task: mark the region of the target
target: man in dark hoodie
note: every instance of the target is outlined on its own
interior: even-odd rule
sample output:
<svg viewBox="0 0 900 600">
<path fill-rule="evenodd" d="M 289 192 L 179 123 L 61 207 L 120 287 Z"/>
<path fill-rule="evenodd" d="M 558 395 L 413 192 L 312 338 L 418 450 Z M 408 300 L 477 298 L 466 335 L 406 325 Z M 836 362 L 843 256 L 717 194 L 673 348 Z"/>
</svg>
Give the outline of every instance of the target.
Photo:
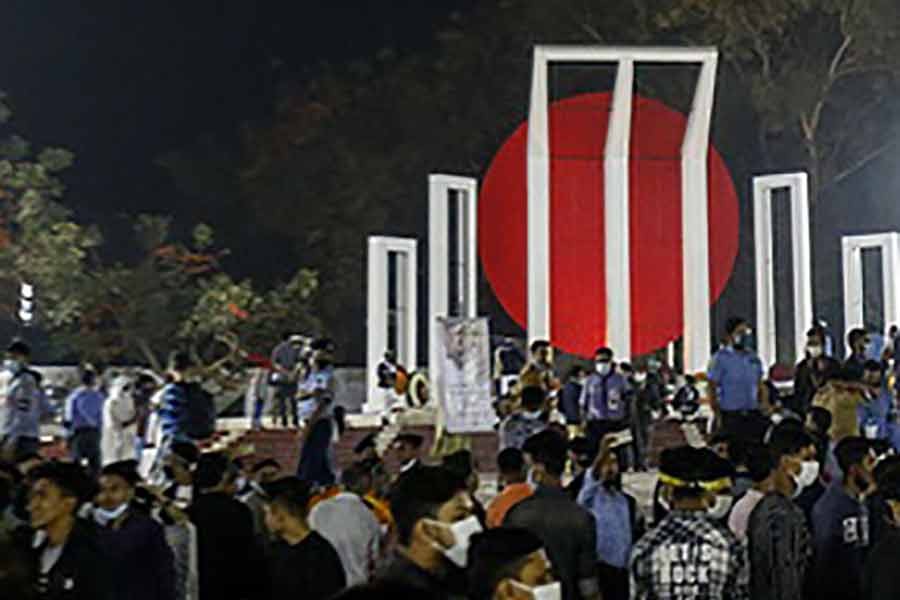
<svg viewBox="0 0 900 600">
<path fill-rule="evenodd" d="M 109 563 L 90 524 L 81 521 L 76 517 L 78 509 L 90 494 L 91 485 L 81 468 L 73 464 L 52 462 L 36 467 L 30 474 L 32 482 L 28 504 L 32 529 L 36 529 L 35 552 L 37 597 L 42 599 L 63 600 L 109 600 L 111 591 Z"/>
<path fill-rule="evenodd" d="M 813 597 L 819 600 L 842 600 L 859 597 L 861 592 L 863 564 L 870 546 L 870 531 L 869 514 L 863 499 L 874 487 L 873 471 L 875 460 L 868 440 L 860 437 L 846 437 L 838 444 L 835 451 L 839 465 L 844 474 L 843 481 L 834 481 L 813 509 L 813 522 L 815 562 L 812 574 Z"/>
<path fill-rule="evenodd" d="M 108 568 L 114 580 L 114 592 L 111 598 L 118 600 L 171 600 L 175 595 L 174 558 L 161 525 L 148 516 L 131 508 L 136 484 L 140 481 L 136 461 L 128 460 L 109 464 L 101 470 L 99 481 L 99 491 L 95 498 L 93 516 L 98 528 L 98 540 L 109 556 Z"/>
</svg>

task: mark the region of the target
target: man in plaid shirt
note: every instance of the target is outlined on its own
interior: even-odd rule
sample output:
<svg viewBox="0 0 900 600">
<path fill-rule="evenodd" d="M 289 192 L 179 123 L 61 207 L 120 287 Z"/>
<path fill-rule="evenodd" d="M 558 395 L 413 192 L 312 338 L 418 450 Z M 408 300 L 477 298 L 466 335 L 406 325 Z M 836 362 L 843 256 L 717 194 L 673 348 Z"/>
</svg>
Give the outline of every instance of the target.
<svg viewBox="0 0 900 600">
<path fill-rule="evenodd" d="M 720 522 L 730 507 L 730 487 L 731 465 L 708 448 L 698 449 L 685 446 L 667 450 L 661 456 L 660 480 L 666 487 L 664 495 L 668 496 L 672 511 L 655 530 L 644 536 L 632 550 L 630 568 L 631 600 L 745 600 L 749 598 L 749 563 L 746 545 Z"/>
</svg>

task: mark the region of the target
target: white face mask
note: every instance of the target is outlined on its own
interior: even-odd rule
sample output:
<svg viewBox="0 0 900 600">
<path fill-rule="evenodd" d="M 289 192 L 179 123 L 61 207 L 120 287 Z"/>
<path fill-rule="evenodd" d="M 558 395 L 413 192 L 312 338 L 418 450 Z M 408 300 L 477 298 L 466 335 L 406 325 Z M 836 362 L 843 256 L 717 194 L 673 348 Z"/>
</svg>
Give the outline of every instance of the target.
<svg viewBox="0 0 900 600">
<path fill-rule="evenodd" d="M 235 485 L 238 492 L 239 493 L 244 491 L 248 484 L 248 480 L 244 477 L 238 477 L 235 481 Z"/>
<path fill-rule="evenodd" d="M 516 581 L 512 581 L 513 586 L 518 588 L 530 594 L 534 600 L 562 600 L 562 589 L 560 581 L 535 587 L 530 587 Z"/>
<path fill-rule="evenodd" d="M 16 372 L 21 368 L 21 363 L 18 361 L 10 359 L 6 359 L 4 362 L 4 366 L 7 370 L 11 371 Z"/>
<path fill-rule="evenodd" d="M 733 497 L 729 495 L 716 495 L 714 504 L 707 509 L 707 513 L 714 519 L 719 520 L 724 519 L 728 514 L 731 508 L 733 501 Z"/>
<path fill-rule="evenodd" d="M 793 478 L 797 486 L 798 492 L 814 484 L 819 476 L 820 466 L 818 462 L 814 461 L 803 461 L 801 465 L 801 470 L 797 475 L 793 475 Z"/>
<path fill-rule="evenodd" d="M 128 503 L 124 503 L 113 509 L 109 510 L 98 507 L 94 507 L 93 516 L 96 523 L 101 526 L 105 526 L 122 516 L 128 508 Z"/>
<path fill-rule="evenodd" d="M 823 347 L 816 345 L 809 345 L 806 350 L 809 357 L 815 359 L 821 357 L 823 354 Z"/>
<path fill-rule="evenodd" d="M 522 415 L 526 418 L 532 420 L 539 420 L 542 415 L 542 411 L 538 410 L 539 411 L 529 412 L 523 412 Z"/>
<path fill-rule="evenodd" d="M 604 376 L 608 375 L 611 371 L 612 367 L 610 363 L 604 362 L 598 362 L 595 366 L 596 371 L 599 375 Z"/>
<path fill-rule="evenodd" d="M 439 549 L 449 560 L 461 568 L 465 568 L 467 564 L 467 555 L 470 539 L 473 535 L 483 530 L 476 516 L 472 516 L 449 525 L 448 524 L 435 521 L 430 522 L 445 528 L 449 528 L 454 538 L 454 543 L 450 548 L 445 548 L 435 542 L 434 546 Z"/>
<path fill-rule="evenodd" d="M 636 383 L 643 383 L 646 381 L 647 377 L 647 373 L 641 372 L 635 374 L 634 378 Z"/>
</svg>

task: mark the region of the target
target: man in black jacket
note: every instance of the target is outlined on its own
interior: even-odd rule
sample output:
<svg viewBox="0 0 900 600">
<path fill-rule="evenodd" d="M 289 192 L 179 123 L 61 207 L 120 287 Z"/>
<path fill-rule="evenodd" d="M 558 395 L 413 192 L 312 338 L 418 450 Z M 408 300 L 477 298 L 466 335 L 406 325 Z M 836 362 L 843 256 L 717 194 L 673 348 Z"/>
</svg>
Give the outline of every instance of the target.
<svg viewBox="0 0 900 600">
<path fill-rule="evenodd" d="M 90 483 L 79 466 L 54 462 L 39 466 L 31 472 L 32 482 L 28 506 L 32 526 L 37 532 L 35 553 L 37 597 L 42 599 L 63 600 L 109 600 L 111 589 L 109 563 L 98 542 L 92 524 L 79 521 L 76 516 L 77 510 L 90 493 Z"/>
<path fill-rule="evenodd" d="M 260 574 L 259 553 L 254 534 L 252 516 L 247 506 L 234 498 L 234 485 L 238 472 L 226 455 L 219 452 L 201 455 L 194 476 L 194 482 L 198 492 L 188 510 L 188 515 L 197 529 L 198 569 L 200 600 L 257 600 L 259 591 L 255 585 Z"/>
<path fill-rule="evenodd" d="M 864 600 L 893 600 L 900 597 L 900 571 L 897 567 L 900 562 L 900 469 L 893 468 L 878 480 L 879 492 L 888 506 L 889 527 L 879 542 L 875 545 L 866 562 L 862 577 L 863 593 L 861 597 Z"/>
<path fill-rule="evenodd" d="M 175 581 L 174 558 L 161 525 L 148 516 L 132 510 L 130 504 L 134 497 L 135 485 L 141 480 L 136 469 L 136 461 L 129 460 L 109 464 L 101 470 L 99 481 L 99 491 L 94 501 L 95 507 L 93 516 L 98 528 L 98 540 L 109 556 L 108 568 L 114 580 L 114 598 L 124 600 L 172 600 L 175 596 Z"/>
</svg>

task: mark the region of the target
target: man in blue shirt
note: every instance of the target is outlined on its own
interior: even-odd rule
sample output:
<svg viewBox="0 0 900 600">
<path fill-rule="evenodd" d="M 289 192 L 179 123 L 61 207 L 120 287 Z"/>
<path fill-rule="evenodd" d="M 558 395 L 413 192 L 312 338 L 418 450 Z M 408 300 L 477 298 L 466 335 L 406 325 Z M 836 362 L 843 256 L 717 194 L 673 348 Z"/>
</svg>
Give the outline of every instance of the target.
<svg viewBox="0 0 900 600">
<path fill-rule="evenodd" d="M 46 412 L 50 412 L 39 383 L 39 375 L 27 368 L 31 353 L 28 345 L 21 341 L 16 340 L 8 347 L 2 371 L 0 371 L 0 410 L 0 458 L 11 462 L 32 454 L 36 453 L 39 447 L 39 430 L 41 417 Z"/>
<path fill-rule="evenodd" d="M 642 537 L 643 527 L 635 499 L 622 491 L 621 478 L 618 461 L 608 438 L 603 443 L 603 448 L 594 465 L 585 471 L 584 483 L 577 502 L 593 514 L 597 530 L 597 544 L 598 578 L 604 600 L 628 600 L 628 563 L 633 544 Z"/>
<path fill-rule="evenodd" d="M 745 420 L 757 416 L 761 405 L 760 384 L 764 371 L 761 360 L 752 348 L 751 336 L 752 332 L 746 320 L 739 318 L 730 318 L 726 324 L 726 334 L 722 346 L 712 357 L 707 375 L 710 381 L 709 392 L 712 408 L 722 428 L 730 432 L 741 431 Z M 768 413 L 768 401 L 762 400 L 764 411 Z"/>
<path fill-rule="evenodd" d="M 873 469 L 875 461 L 870 442 L 860 437 L 847 437 L 836 446 L 835 453 L 844 475 L 843 481 L 834 481 L 813 509 L 813 524 L 815 559 L 811 580 L 813 589 L 810 596 L 822 600 L 834 600 L 860 597 L 862 589 L 862 575 L 865 559 L 870 547 L 870 529 L 869 514 L 863 499 L 874 489 Z"/>
<path fill-rule="evenodd" d="M 587 433 L 592 448 L 597 449 L 605 434 L 630 430 L 630 406 L 632 391 L 625 376 L 618 372 L 613 361 L 614 355 L 610 348 L 600 348 L 595 353 L 595 372 L 585 382 L 581 396 L 580 403 L 587 418 Z"/>
<path fill-rule="evenodd" d="M 190 442 L 191 438 L 188 431 L 189 411 L 188 384 L 185 377 L 186 371 L 191 367 L 191 360 L 188 354 L 184 352 L 176 352 L 171 355 L 169 375 L 173 381 L 165 386 L 162 392 L 161 406 L 159 411 L 160 425 L 164 443 L 178 441 Z"/>
<path fill-rule="evenodd" d="M 100 441 L 104 396 L 96 387 L 96 374 L 93 370 L 87 369 L 82 373 L 82 385 L 74 390 L 66 401 L 67 417 L 72 435 L 69 444 L 72 460 L 77 464 L 87 463 L 89 469 L 92 474 L 97 474 L 100 467 Z"/>
</svg>

